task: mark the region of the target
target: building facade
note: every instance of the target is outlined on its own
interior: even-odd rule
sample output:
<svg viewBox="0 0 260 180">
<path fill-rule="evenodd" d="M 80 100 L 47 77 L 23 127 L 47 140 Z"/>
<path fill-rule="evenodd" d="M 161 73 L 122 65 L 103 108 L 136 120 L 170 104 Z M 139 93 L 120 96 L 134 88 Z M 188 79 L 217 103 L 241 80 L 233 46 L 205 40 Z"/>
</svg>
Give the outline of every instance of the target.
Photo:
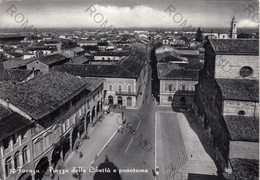
<svg viewBox="0 0 260 180">
<path fill-rule="evenodd" d="M 193 101 L 193 97 L 195 90 L 195 86 L 198 82 L 198 70 L 184 69 L 175 64 L 169 65 L 169 63 L 160 63 L 157 65 L 158 77 L 160 86 L 159 93 L 159 101 L 161 105 L 184 105 L 191 104 Z"/>
<path fill-rule="evenodd" d="M 196 86 L 195 95 L 195 111 L 199 118 L 202 125 L 209 136 L 215 154 L 215 158 L 223 169 L 228 174 L 232 174 L 232 170 L 236 168 L 231 166 L 233 160 L 238 158 L 243 159 L 259 159 L 258 154 L 259 150 L 258 146 L 259 142 L 259 119 L 258 115 L 259 111 L 259 51 L 258 49 L 259 45 L 257 40 L 218 39 L 210 39 L 205 46 L 205 59 L 204 68 L 200 71 L 199 82 Z M 246 157 L 242 154 L 246 152 L 252 157 Z M 237 179 L 234 175 L 230 178 Z"/>
<path fill-rule="evenodd" d="M 16 180 L 19 179 L 40 179 L 47 173 L 51 174 L 50 167 L 54 168 L 63 164 L 72 151 L 78 148 L 80 144 L 80 139 L 87 135 L 89 127 L 96 121 L 101 114 L 104 102 L 103 91 L 103 82 L 89 79 L 89 80 L 77 78 L 71 75 L 58 72 L 52 72 L 45 75 L 16 85 L 11 87 L 5 87 L 2 91 L 0 100 L 0 104 L 6 109 L 14 112 L 16 116 L 20 115 L 19 121 L 15 121 L 14 118 L 7 116 L 9 124 L 4 124 L 10 129 L 13 122 L 16 126 L 23 123 L 22 129 L 12 129 L 9 134 L 5 134 L 1 136 L 0 151 L 1 164 L 0 169 L 1 179 L 5 180 L 10 179 Z"/>
<path fill-rule="evenodd" d="M 65 64 L 61 66 L 55 68 L 55 70 L 68 73 L 77 76 L 87 78 L 99 78 L 104 79 L 105 103 L 111 105 L 122 105 L 128 107 L 135 107 L 139 98 L 141 98 L 144 87 L 146 82 L 148 69 L 146 55 L 144 52 L 139 52 L 133 53 L 126 58 L 116 64 L 110 64 L 106 65 L 102 64 L 86 64 L 88 65 L 82 64 Z"/>
</svg>

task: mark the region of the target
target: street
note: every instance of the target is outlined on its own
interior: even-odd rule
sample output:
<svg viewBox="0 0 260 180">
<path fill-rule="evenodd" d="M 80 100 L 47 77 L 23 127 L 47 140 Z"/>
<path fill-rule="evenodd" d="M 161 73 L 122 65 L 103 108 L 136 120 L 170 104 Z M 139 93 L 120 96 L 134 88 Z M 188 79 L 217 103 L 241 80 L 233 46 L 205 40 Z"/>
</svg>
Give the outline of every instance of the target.
<svg viewBox="0 0 260 180">
<path fill-rule="evenodd" d="M 152 71 L 149 64 L 147 79 L 142 97 L 140 100 L 141 106 L 136 109 L 116 109 L 112 111 L 115 116 L 109 119 L 110 124 L 114 124 L 113 127 L 115 132 L 111 131 L 104 144 L 98 148 L 94 148 L 95 144 L 93 140 L 93 148 L 97 151 L 94 159 L 87 159 L 86 149 L 82 149 L 84 155 L 82 160 L 74 157 L 70 160 L 66 169 L 70 169 L 74 167 L 84 168 L 81 175 L 83 179 L 94 180 L 104 179 L 109 177 L 116 180 L 130 180 L 134 179 L 138 180 L 165 179 L 169 180 L 174 179 L 184 180 L 187 176 L 189 172 L 209 174 L 216 174 L 216 168 L 214 163 L 202 146 L 200 140 L 189 125 L 188 121 L 182 113 L 175 113 L 170 106 L 159 106 L 152 95 L 152 85 L 151 81 Z M 155 168 L 157 165 L 159 168 L 159 174 L 156 175 Z M 122 123 L 122 113 L 126 119 L 126 123 Z M 61 179 L 68 179 L 72 177 L 66 175 Z M 81 167 L 77 166 L 79 160 Z M 107 171 L 108 168 L 114 172 Z M 116 132 L 116 128 L 119 128 Z M 76 175 L 74 178 L 78 178 Z M 106 127 L 104 127 L 105 132 Z"/>
</svg>

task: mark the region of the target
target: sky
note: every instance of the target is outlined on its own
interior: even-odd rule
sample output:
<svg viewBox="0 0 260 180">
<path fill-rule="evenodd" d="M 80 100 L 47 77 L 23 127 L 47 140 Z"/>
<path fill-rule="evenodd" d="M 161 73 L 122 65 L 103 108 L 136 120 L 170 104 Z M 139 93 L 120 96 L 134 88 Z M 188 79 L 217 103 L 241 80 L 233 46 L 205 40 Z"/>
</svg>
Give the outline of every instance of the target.
<svg viewBox="0 0 260 180">
<path fill-rule="evenodd" d="M 33 26 L 37 28 L 75 28 L 95 28 L 111 26 L 117 28 L 129 28 L 133 27 L 148 28 L 152 27 L 159 28 L 176 28 L 185 26 L 200 27 L 230 27 L 232 17 L 235 15 L 238 22 L 238 27 L 259 27 L 259 4 L 257 0 L 159 0 L 74 0 L 0 0 L 0 28 L 17 28 Z"/>
</svg>

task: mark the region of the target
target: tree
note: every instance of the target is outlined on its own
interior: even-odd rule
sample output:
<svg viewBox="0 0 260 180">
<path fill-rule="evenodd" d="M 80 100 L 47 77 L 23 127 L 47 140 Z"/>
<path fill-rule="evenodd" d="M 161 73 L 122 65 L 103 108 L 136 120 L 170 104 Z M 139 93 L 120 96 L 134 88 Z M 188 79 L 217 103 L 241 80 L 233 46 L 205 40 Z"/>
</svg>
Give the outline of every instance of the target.
<svg viewBox="0 0 260 180">
<path fill-rule="evenodd" d="M 196 39 L 194 39 L 198 42 L 202 42 L 203 41 L 203 37 L 202 32 L 200 28 L 198 28 L 196 36 Z"/>
<path fill-rule="evenodd" d="M 242 33 L 238 34 L 237 38 L 252 38 L 252 35 L 247 33 Z"/>
</svg>

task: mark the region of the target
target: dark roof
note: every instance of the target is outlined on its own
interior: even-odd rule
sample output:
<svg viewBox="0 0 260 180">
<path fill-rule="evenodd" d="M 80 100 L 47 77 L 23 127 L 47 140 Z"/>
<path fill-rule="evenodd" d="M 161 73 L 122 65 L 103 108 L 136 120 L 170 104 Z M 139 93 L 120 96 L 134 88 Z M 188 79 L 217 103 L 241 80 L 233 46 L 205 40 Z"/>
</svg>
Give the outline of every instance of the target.
<svg viewBox="0 0 260 180">
<path fill-rule="evenodd" d="M 2 119 L 11 114 L 12 114 L 12 111 L 7 109 L 1 105 L 0 106 L 0 119 Z M 0 127 L 1 127 L 1 126 L 0 125 Z"/>
<path fill-rule="evenodd" d="M 129 78 L 133 77 L 133 74 L 117 65 L 101 65 L 83 64 L 63 64 L 65 65 L 58 66 L 53 69 L 63 72 L 66 72 L 73 75 L 77 76 L 86 77 L 98 77 L 117 78 Z"/>
<path fill-rule="evenodd" d="M 25 118 L 17 113 L 12 111 L 8 109 L 7 109 L 1 105 L 0 106 L 0 140 L 1 140 L 22 129 L 32 123 L 31 122 L 31 121 Z"/>
<path fill-rule="evenodd" d="M 37 46 L 27 47 L 26 50 L 28 51 L 41 50 L 48 50 L 52 49 L 48 46 L 42 45 L 41 46 Z"/>
<path fill-rule="evenodd" d="M 129 54 L 129 52 L 127 51 L 101 51 L 99 52 L 93 53 L 94 56 L 128 56 Z"/>
<path fill-rule="evenodd" d="M 72 52 L 74 53 L 77 53 L 84 52 L 84 48 L 80 47 L 75 47 L 68 50 Z"/>
<path fill-rule="evenodd" d="M 6 61 L 3 62 L 4 69 L 5 68 L 7 69 L 20 67 L 22 66 L 25 66 L 30 63 L 36 60 L 35 59 L 33 56 L 33 58 L 23 59 L 14 59 Z"/>
<path fill-rule="evenodd" d="M 76 64 L 86 64 L 89 60 L 89 58 L 82 56 L 78 56 L 71 58 L 71 59 L 69 63 Z"/>
<path fill-rule="evenodd" d="M 98 47 L 96 46 L 95 46 L 87 45 L 89 46 L 85 45 L 81 47 L 83 48 L 87 51 L 98 51 Z"/>
<path fill-rule="evenodd" d="M 231 166 L 236 180 L 258 180 L 259 178 L 259 160 L 251 159 L 245 159 L 233 158 L 235 159 L 230 159 Z"/>
<path fill-rule="evenodd" d="M 45 75 L 37 77 L 28 81 L 21 83 L 15 85 L 3 86 L 0 92 L 0 97 L 5 100 L 7 100 L 12 104 L 36 119 L 38 119 L 51 112 L 58 107 L 71 98 L 77 94 L 85 88 L 87 88 L 88 84 L 86 80 L 64 73 L 58 72 L 52 72 Z"/>
<path fill-rule="evenodd" d="M 254 117 L 250 116 L 243 116 L 229 115 L 225 115 L 224 118 L 225 121 L 231 138 L 231 140 L 238 141 L 259 141 L 259 118 Z"/>
<path fill-rule="evenodd" d="M 143 52 L 139 51 L 135 51 L 129 56 L 125 59 L 119 62 L 120 67 L 130 72 L 131 72 L 131 74 L 137 78 L 139 75 L 145 63 L 146 59 L 146 54 Z"/>
<path fill-rule="evenodd" d="M 0 35 L 0 39 L 5 38 L 23 38 L 27 36 L 16 34 L 2 34 L 4 35 Z"/>
<path fill-rule="evenodd" d="M 67 57 L 60 54 L 51 54 L 53 55 L 44 56 L 38 59 L 37 60 L 45 64 L 50 65 L 54 63 L 55 63 L 66 60 L 67 59 L 68 59 Z"/>
<path fill-rule="evenodd" d="M 16 81 L 20 82 L 22 81 L 32 73 L 34 71 L 28 70 L 22 70 L 14 69 L 8 70 L 2 69 L 4 70 L 0 70 L 0 81 Z"/>
<path fill-rule="evenodd" d="M 210 39 L 209 41 L 214 50 L 216 54 L 241 54 L 258 55 L 259 53 L 259 42 L 258 40 L 248 39 Z"/>
<path fill-rule="evenodd" d="M 168 55 L 167 56 L 162 58 L 161 60 L 160 58 L 160 62 L 165 62 L 176 61 L 180 62 L 187 61 L 187 59 L 182 59 L 184 58 L 178 57 L 170 54 Z"/>
<path fill-rule="evenodd" d="M 199 70 L 195 69 L 183 69 L 178 65 L 179 66 L 172 64 L 171 66 L 170 64 L 166 63 L 161 63 L 157 65 L 158 73 L 158 78 L 162 80 L 193 80 L 195 81 L 199 79 Z M 168 64 L 169 65 L 162 65 L 164 64 Z"/>
<path fill-rule="evenodd" d="M 239 79 L 216 79 L 216 81 L 220 88 L 223 98 L 227 100 L 235 100 L 248 101 L 252 101 L 259 102 L 259 83 L 257 80 Z"/>
<path fill-rule="evenodd" d="M 219 179 L 218 176 L 214 175 L 202 174 L 188 173 L 188 180 L 218 180 Z"/>
<path fill-rule="evenodd" d="M 96 77 L 117 78 L 138 78 L 141 71 L 145 62 L 145 58 L 141 55 L 137 53 L 133 53 L 133 54 L 129 56 L 125 59 L 117 64 L 113 65 L 102 65 L 88 64 L 86 65 L 66 64 L 53 68 L 55 69 L 62 72 L 66 72 L 73 75 L 77 76 L 86 77 Z"/>
<path fill-rule="evenodd" d="M 4 51 L 6 52 L 2 52 L 8 54 L 17 58 L 18 57 L 20 57 L 24 55 L 21 53 L 9 51 Z"/>
<path fill-rule="evenodd" d="M 98 42 L 98 46 L 108 46 L 108 42 Z"/>
</svg>

